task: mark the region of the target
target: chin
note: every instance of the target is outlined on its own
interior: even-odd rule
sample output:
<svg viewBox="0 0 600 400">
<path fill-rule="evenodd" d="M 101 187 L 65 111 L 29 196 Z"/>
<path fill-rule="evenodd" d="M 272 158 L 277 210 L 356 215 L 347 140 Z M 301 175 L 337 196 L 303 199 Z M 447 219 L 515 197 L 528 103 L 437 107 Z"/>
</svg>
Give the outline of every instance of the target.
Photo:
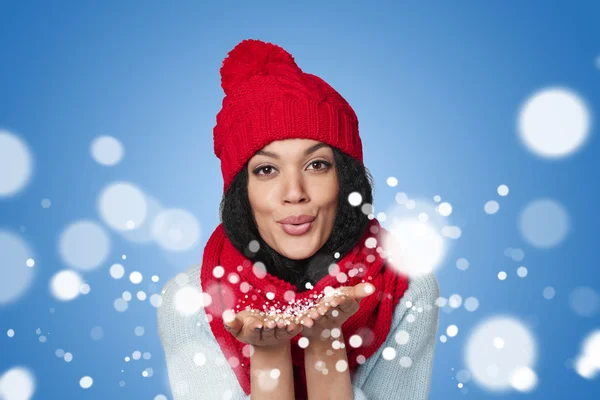
<svg viewBox="0 0 600 400">
<path fill-rule="evenodd" d="M 293 260 L 301 260 L 306 259 L 310 257 L 316 253 L 316 250 L 312 251 L 306 251 L 306 249 L 290 249 L 287 252 L 284 248 L 282 254 L 286 257 Z"/>
<path fill-rule="evenodd" d="M 276 247 L 273 247 L 278 253 L 292 260 L 303 260 L 308 258 L 317 253 L 324 243 L 321 243 L 322 234 L 321 230 L 313 229 L 318 227 L 313 226 L 310 231 L 303 235 L 297 236 L 288 235 L 282 231 L 280 225 L 276 228 L 281 231 L 272 235 L 275 242 Z"/>
<path fill-rule="evenodd" d="M 318 247 L 311 243 L 302 243 L 303 241 L 298 242 L 294 243 L 293 241 L 284 244 L 279 247 L 279 252 L 286 257 L 293 260 L 301 260 L 309 258 L 313 255 L 318 251 Z"/>
</svg>

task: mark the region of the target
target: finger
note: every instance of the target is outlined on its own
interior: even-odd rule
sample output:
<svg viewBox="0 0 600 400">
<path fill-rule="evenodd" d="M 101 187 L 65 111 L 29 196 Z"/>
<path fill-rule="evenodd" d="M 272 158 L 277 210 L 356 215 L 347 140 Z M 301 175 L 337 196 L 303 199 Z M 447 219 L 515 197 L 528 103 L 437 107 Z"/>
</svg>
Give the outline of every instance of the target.
<svg viewBox="0 0 600 400">
<path fill-rule="evenodd" d="M 258 310 L 252 310 L 248 311 L 244 310 L 237 313 L 234 317 L 248 330 L 254 332 L 256 327 L 260 328 L 261 322 L 257 315 Z"/>
<path fill-rule="evenodd" d="M 314 326 L 314 322 L 308 315 L 301 318 L 301 324 L 305 327 L 310 328 Z"/>
<path fill-rule="evenodd" d="M 302 331 L 304 327 L 302 324 L 298 324 L 293 322 L 289 324 L 286 329 L 287 333 L 290 337 L 292 337 L 296 335 Z"/>
<path fill-rule="evenodd" d="M 364 298 L 369 296 L 375 292 L 375 286 L 369 283 L 361 283 L 351 288 L 349 295 L 353 298 L 359 301 Z"/>
<path fill-rule="evenodd" d="M 256 320 L 248 325 L 249 335 L 259 340 L 263 326 L 263 325 L 260 321 Z"/>
<path fill-rule="evenodd" d="M 286 329 L 287 326 L 284 320 L 280 318 L 280 319 L 276 321 L 276 328 L 274 333 L 274 337 L 278 339 L 281 339 L 289 337 L 288 336 Z"/>
<path fill-rule="evenodd" d="M 321 323 L 326 323 L 331 320 L 330 319 L 330 310 L 333 308 L 329 305 L 320 305 L 318 308 L 319 315 L 320 315 L 318 319 L 317 320 Z"/>
<path fill-rule="evenodd" d="M 344 300 L 338 297 L 334 297 L 329 303 L 330 308 L 333 309 L 337 307 L 342 301 Z"/>
<path fill-rule="evenodd" d="M 330 307 L 329 305 L 321 304 L 317 307 L 317 309 L 318 313 L 322 316 L 324 316 L 326 314 Z"/>
<path fill-rule="evenodd" d="M 354 312 L 358 307 L 358 301 L 352 298 L 348 298 L 340 302 L 340 303 L 336 308 L 345 313 L 349 313 Z"/>
<path fill-rule="evenodd" d="M 287 325 L 286 321 L 282 318 L 278 318 L 275 322 L 276 322 L 277 329 L 287 328 Z"/>
<path fill-rule="evenodd" d="M 227 331 L 228 331 L 235 337 L 237 337 L 240 333 L 244 325 L 242 321 L 236 316 L 232 321 L 225 323 L 224 321 L 224 325 Z"/>
<path fill-rule="evenodd" d="M 307 316 L 311 318 L 314 321 L 316 321 L 320 319 L 321 317 L 321 313 L 315 308 L 310 310 Z"/>
<path fill-rule="evenodd" d="M 261 332 L 261 340 L 268 340 L 273 338 L 274 337 L 274 333 L 276 326 L 275 322 L 271 320 L 267 320 L 265 323 Z"/>
</svg>

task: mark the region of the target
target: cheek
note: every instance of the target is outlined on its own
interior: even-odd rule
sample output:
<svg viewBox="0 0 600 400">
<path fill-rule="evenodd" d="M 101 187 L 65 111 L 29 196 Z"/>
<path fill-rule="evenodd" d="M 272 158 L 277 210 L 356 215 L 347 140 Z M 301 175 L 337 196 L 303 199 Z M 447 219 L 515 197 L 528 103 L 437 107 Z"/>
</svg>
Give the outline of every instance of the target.
<svg viewBox="0 0 600 400">
<path fill-rule="evenodd" d="M 274 209 L 272 190 L 266 187 L 254 187 L 248 189 L 248 194 L 251 207 L 257 218 L 262 214 L 271 214 Z"/>
<path fill-rule="evenodd" d="M 324 207 L 334 207 L 337 205 L 339 194 L 339 190 L 337 180 L 334 179 L 325 183 L 318 188 L 316 192 L 319 200 L 320 205 Z"/>
</svg>

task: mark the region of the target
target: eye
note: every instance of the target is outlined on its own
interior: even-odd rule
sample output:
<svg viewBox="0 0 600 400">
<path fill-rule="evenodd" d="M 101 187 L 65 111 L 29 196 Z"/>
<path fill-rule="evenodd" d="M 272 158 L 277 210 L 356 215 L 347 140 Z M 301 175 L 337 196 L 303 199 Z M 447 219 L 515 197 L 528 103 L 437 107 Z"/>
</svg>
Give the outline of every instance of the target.
<svg viewBox="0 0 600 400">
<path fill-rule="evenodd" d="M 271 167 L 273 166 L 264 166 L 254 169 L 253 172 L 254 174 L 260 176 L 267 176 L 272 174 L 268 173 L 275 168 Z M 266 170 L 269 172 L 265 173 L 261 174 L 260 172 Z"/>
<path fill-rule="evenodd" d="M 331 165 L 332 164 L 328 162 L 323 160 L 316 160 L 310 163 L 312 164 L 309 165 L 313 166 L 317 165 L 318 166 L 322 166 L 319 168 L 314 168 L 314 169 L 319 171 L 328 169 Z"/>
</svg>

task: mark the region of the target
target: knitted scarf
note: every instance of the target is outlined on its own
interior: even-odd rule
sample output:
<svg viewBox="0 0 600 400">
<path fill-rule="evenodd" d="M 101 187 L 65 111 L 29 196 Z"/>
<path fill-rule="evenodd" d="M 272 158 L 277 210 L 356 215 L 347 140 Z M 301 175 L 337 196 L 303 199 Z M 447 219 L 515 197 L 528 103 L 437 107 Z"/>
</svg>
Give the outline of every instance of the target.
<svg viewBox="0 0 600 400">
<path fill-rule="evenodd" d="M 295 286 L 268 273 L 260 263 L 254 264 L 238 251 L 227 238 L 223 227 L 220 223 L 207 242 L 204 252 L 200 278 L 203 292 L 208 293 L 213 301 L 204 306 L 211 329 L 226 359 L 229 363 L 245 393 L 250 395 L 250 367 L 248 345 L 239 341 L 224 328 L 223 311 L 232 310 L 236 313 L 248 306 L 261 311 L 276 303 L 286 305 L 290 299 L 301 302 L 322 293 L 326 287 L 353 286 L 362 282 L 371 282 L 375 287 L 377 292 L 361 300 L 359 310 L 341 326 L 348 357 L 348 366 L 352 378 L 355 374 L 356 368 L 377 351 L 388 336 L 395 307 L 408 286 L 408 278 L 395 270 L 379 253 L 384 251 L 381 246 L 388 231 L 381 227 L 377 219 L 372 219 L 357 245 L 337 262 L 338 268 L 330 268 L 330 273 L 317 282 L 312 289 L 299 293 Z M 301 334 L 291 339 L 292 361 L 299 375 L 295 381 L 296 399 L 305 399 L 307 395 L 306 380 L 304 368 L 304 350 L 297 345 Z M 352 335 L 359 335 L 362 339 L 362 345 L 356 349 L 348 344 Z"/>
</svg>

